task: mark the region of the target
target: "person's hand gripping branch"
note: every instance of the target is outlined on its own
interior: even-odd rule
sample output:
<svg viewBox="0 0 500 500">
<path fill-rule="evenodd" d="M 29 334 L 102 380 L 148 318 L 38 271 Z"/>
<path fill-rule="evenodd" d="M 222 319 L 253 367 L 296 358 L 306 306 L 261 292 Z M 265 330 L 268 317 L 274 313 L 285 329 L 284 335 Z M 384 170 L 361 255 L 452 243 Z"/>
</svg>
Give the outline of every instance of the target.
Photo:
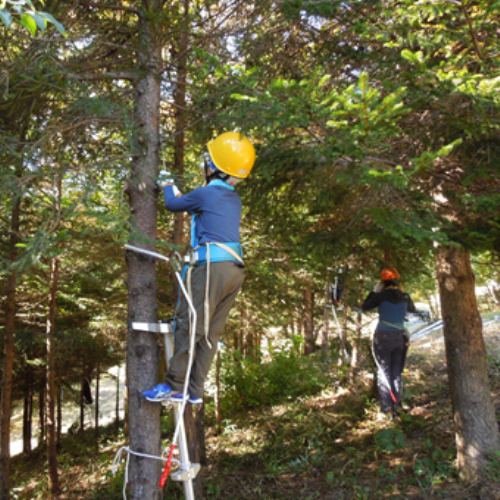
<svg viewBox="0 0 500 500">
<path fill-rule="evenodd" d="M 157 182 L 157 184 L 162 191 L 167 186 L 172 185 L 174 194 L 176 197 L 182 196 L 180 191 L 175 184 L 175 180 L 170 172 L 166 170 L 159 171 Z"/>
</svg>

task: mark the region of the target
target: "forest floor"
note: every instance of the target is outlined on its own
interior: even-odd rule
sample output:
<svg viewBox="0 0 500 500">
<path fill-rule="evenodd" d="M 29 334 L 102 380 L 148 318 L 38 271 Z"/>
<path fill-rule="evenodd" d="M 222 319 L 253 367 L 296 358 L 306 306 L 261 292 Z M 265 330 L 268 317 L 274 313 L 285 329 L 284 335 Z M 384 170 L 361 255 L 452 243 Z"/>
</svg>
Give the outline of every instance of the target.
<svg viewBox="0 0 500 500">
<path fill-rule="evenodd" d="M 412 344 L 405 374 L 404 414 L 393 420 L 379 420 L 377 401 L 368 399 L 367 384 L 362 382 L 353 390 L 342 389 L 341 373 L 332 365 L 332 388 L 315 395 L 241 413 L 225 421 L 223 433 L 219 436 L 209 427 L 206 439 L 208 464 L 202 468 L 201 476 L 206 498 L 233 499 L 411 499 L 500 500 L 500 462 L 491 462 L 486 482 L 464 488 L 458 480 L 454 463 L 455 445 L 442 332 L 438 331 Z M 110 500 L 123 498 L 124 459 L 116 476 L 111 475 L 111 464 L 117 450 L 125 444 L 124 435 L 103 431 L 97 445 L 91 428 L 84 437 L 69 436 L 63 441 L 59 455 L 59 468 L 63 493 L 55 499 Z M 26 499 L 51 499 L 46 489 L 46 463 L 43 451 L 35 450 L 30 457 L 16 456 L 12 460 L 13 498 Z M 490 379 L 498 416 L 500 416 L 500 322 L 485 326 L 484 335 L 489 357 Z M 168 482 L 164 498 L 183 498 L 181 485 Z"/>
</svg>

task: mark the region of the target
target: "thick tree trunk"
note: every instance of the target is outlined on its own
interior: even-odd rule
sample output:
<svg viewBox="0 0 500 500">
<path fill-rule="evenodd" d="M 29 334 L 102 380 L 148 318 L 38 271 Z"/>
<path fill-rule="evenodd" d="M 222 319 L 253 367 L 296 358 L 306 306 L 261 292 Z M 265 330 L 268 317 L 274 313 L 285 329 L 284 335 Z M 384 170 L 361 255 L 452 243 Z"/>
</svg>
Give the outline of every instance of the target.
<svg viewBox="0 0 500 500">
<path fill-rule="evenodd" d="M 469 253 L 464 249 L 451 246 L 438 248 L 436 259 L 436 268 L 440 294 L 449 380 L 452 397 L 459 475 L 468 484 L 480 479 L 484 471 L 489 452 L 500 450 L 498 427 L 488 379 L 486 351 L 482 334 L 482 322 L 478 309 L 475 294 L 475 280 L 471 266 Z"/>
<path fill-rule="evenodd" d="M 59 261 L 56 257 L 51 260 L 51 269 L 49 291 L 49 305 L 46 329 L 47 341 L 47 394 L 46 398 L 47 406 L 47 454 L 49 469 L 48 477 L 49 481 L 49 488 L 52 494 L 59 493 L 59 484 L 57 466 L 56 432 L 55 423 L 55 401 L 56 397 L 55 388 L 55 355 L 54 332 L 56 305 L 56 293 L 58 285 L 58 275 Z"/>
<path fill-rule="evenodd" d="M 5 293 L 6 297 L 4 305 L 5 315 L 3 371 L 2 377 L 1 394 L 0 435 L 0 500 L 10 499 L 10 436 L 12 401 L 13 366 L 15 353 L 14 340 L 16 309 L 16 273 L 13 269 L 8 276 Z M 10 263 L 15 263 L 17 256 L 17 244 L 19 235 L 20 219 L 21 197 L 14 200 L 11 216 L 10 239 L 9 243 L 10 251 Z"/>
<path fill-rule="evenodd" d="M 142 0 L 138 30 L 140 80 L 136 83 L 135 108 L 134 114 L 137 126 L 135 147 L 136 153 L 131 168 L 131 176 L 127 190 L 129 197 L 132 230 L 131 243 L 153 250 L 157 232 L 157 207 L 158 191 L 155 183 L 158 173 L 158 164 L 160 93 L 161 54 L 160 40 L 156 39 L 156 29 L 161 32 L 160 28 L 153 20 L 161 11 L 163 2 L 159 0 Z M 155 386 L 158 380 L 159 350 L 155 334 L 131 330 L 132 322 L 156 322 L 157 316 L 156 292 L 157 288 L 155 259 L 128 251 L 126 257 L 128 268 L 128 306 L 127 379 L 129 396 L 128 405 L 128 422 L 130 451 L 159 456 L 161 451 L 160 432 L 160 404 L 149 402 L 143 398 L 142 392 Z M 130 457 L 129 482 L 131 500 L 159 500 L 163 496 L 158 486 L 162 462 L 132 455 Z"/>
<path fill-rule="evenodd" d="M 307 356 L 314 352 L 315 346 L 314 332 L 313 319 L 313 294 L 309 285 L 305 291 L 304 289 L 304 355 Z"/>
</svg>

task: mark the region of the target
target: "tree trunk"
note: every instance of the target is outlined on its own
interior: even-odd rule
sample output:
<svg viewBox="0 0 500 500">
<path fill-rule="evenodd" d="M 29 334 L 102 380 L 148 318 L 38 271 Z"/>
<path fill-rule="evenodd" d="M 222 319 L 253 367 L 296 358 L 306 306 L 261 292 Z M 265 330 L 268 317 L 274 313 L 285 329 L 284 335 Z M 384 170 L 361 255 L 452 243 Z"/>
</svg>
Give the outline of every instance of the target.
<svg viewBox="0 0 500 500">
<path fill-rule="evenodd" d="M 205 438 L 205 405 L 203 404 L 197 406 L 195 414 L 196 439 L 198 446 L 198 453 L 201 466 L 207 464 L 207 456 Z"/>
<path fill-rule="evenodd" d="M 62 431 L 62 370 L 60 367 L 58 371 L 57 384 L 57 423 L 56 440 L 56 444 L 58 448 L 60 446 Z"/>
<path fill-rule="evenodd" d="M 340 338 L 339 349 L 339 353 L 338 366 L 344 365 L 347 361 L 346 356 L 347 342 L 348 322 L 350 309 L 349 302 L 349 279 L 347 274 L 344 282 L 343 303 L 344 305 L 342 331 L 342 337 Z"/>
<path fill-rule="evenodd" d="M 97 362 L 96 373 L 96 387 L 94 401 L 95 399 L 95 432 L 96 444 L 99 437 L 99 401 L 100 379 L 100 362 Z"/>
<path fill-rule="evenodd" d="M 33 380 L 30 367 L 28 371 L 27 383 L 25 391 L 23 413 L 23 453 L 30 454 L 32 450 L 31 446 L 32 432 L 32 420 L 33 398 Z"/>
<path fill-rule="evenodd" d="M 115 412 L 115 428 L 117 432 L 119 429 L 119 425 L 120 417 L 119 413 L 120 397 L 120 369 L 119 365 L 117 370 L 116 385 L 116 391 Z"/>
<path fill-rule="evenodd" d="M 436 257 L 436 266 L 443 322 L 449 380 L 452 400 L 457 450 L 457 463 L 460 478 L 469 484 L 479 479 L 484 472 L 489 452 L 500 450 L 498 427 L 487 372 L 487 356 L 482 334 L 482 322 L 478 309 L 475 294 L 475 279 L 471 266 L 469 253 L 465 249 L 452 246 L 443 246 L 438 249 Z"/>
<path fill-rule="evenodd" d="M 184 174 L 185 146 L 186 104 L 186 87 L 189 21 L 189 0 L 183 0 L 184 20 L 179 36 L 178 49 L 177 80 L 174 92 L 175 133 L 174 146 L 174 175 L 182 181 Z M 184 212 L 178 212 L 174 214 L 174 224 L 172 240 L 174 245 L 183 245 Z M 177 295 L 179 284 L 173 275 L 173 280 L 175 295 Z"/>
<path fill-rule="evenodd" d="M 329 347 L 329 286 L 327 282 L 325 290 L 325 303 L 323 319 L 323 330 L 321 340 L 321 346 L 322 352 L 325 357 L 328 355 Z"/>
<path fill-rule="evenodd" d="M 49 484 L 49 488 L 52 494 L 59 493 L 59 484 L 57 468 L 57 455 L 56 440 L 55 417 L 55 401 L 56 397 L 55 390 L 55 355 L 54 332 L 56 305 L 56 293 L 58 285 L 58 280 L 59 258 L 51 258 L 51 269 L 49 291 L 49 305 L 46 329 L 47 341 L 47 381 L 46 397 L 47 407 L 47 454 L 49 470 L 48 476 Z"/>
<path fill-rule="evenodd" d="M 313 294 L 309 285 L 305 291 L 304 289 L 304 305 L 305 303 L 304 312 L 304 355 L 307 356 L 314 352 L 315 346 L 314 332 L 313 319 Z"/>
<path fill-rule="evenodd" d="M 80 428 L 79 432 L 82 438 L 84 437 L 85 417 L 85 400 L 84 395 L 85 379 L 86 381 L 85 374 L 85 366 L 83 366 L 82 371 L 81 385 L 80 394 Z"/>
<path fill-rule="evenodd" d="M 1 395 L 0 434 L 0 500 L 10 499 L 10 436 L 12 401 L 13 370 L 15 351 L 14 340 L 16 309 L 16 272 L 13 268 L 7 278 L 5 293 L 6 297 L 4 305 L 5 315 L 4 344 L 4 350 L 2 383 L 0 391 Z M 14 264 L 17 258 L 17 245 L 19 238 L 21 198 L 17 197 L 13 202 L 11 216 L 10 239 L 9 243 L 11 264 Z"/>
<path fill-rule="evenodd" d="M 155 183 L 158 173 L 158 147 L 160 142 L 159 131 L 161 57 L 160 40 L 156 39 L 156 29 L 160 27 L 153 21 L 161 12 L 163 2 L 159 0 L 142 0 L 139 14 L 138 37 L 139 50 L 138 57 L 141 76 L 136 85 L 134 118 L 139 129 L 135 133 L 135 154 L 131 167 L 131 177 L 127 188 L 131 215 L 131 243 L 153 251 L 157 233 L 157 208 L 158 190 Z M 151 323 L 157 320 L 157 305 L 156 298 L 157 284 L 155 259 L 128 251 L 126 257 L 128 268 L 128 315 L 127 322 L 129 326 L 127 348 L 128 418 L 129 444 L 131 451 L 158 456 L 161 450 L 160 404 L 146 401 L 141 392 L 156 386 L 158 379 L 159 352 L 156 335 L 132 330 L 131 325 L 136 321 Z M 159 500 L 163 496 L 158 486 L 162 462 L 131 455 L 129 473 L 130 496 L 132 500 Z"/>
<path fill-rule="evenodd" d="M 216 356 L 216 381 L 215 404 L 215 416 L 216 432 L 219 436 L 221 434 L 222 426 L 222 417 L 220 401 L 220 380 L 221 358 L 220 349 L 218 349 Z"/>
<path fill-rule="evenodd" d="M 195 423 L 193 405 L 187 404 L 185 409 L 184 418 L 184 423 L 186 434 L 186 438 L 189 451 L 189 456 L 191 463 L 200 463 L 200 458 L 197 443 L 197 432 Z M 203 492 L 200 475 L 199 473 L 193 481 L 194 498 L 203 498 Z"/>
<path fill-rule="evenodd" d="M 39 433 L 38 446 L 40 447 L 43 443 L 45 439 L 45 393 L 46 375 L 45 370 L 43 371 L 41 383 L 39 387 Z"/>
</svg>

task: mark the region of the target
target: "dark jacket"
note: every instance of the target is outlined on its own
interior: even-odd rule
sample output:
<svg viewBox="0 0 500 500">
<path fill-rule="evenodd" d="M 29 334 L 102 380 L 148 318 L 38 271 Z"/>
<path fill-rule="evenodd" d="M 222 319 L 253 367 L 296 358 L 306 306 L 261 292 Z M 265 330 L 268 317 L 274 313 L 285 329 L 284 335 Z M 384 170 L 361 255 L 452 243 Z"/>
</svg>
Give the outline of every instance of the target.
<svg viewBox="0 0 500 500">
<path fill-rule="evenodd" d="M 380 293 L 370 292 L 362 306 L 363 311 L 368 311 L 378 307 L 379 317 L 379 323 L 377 327 L 378 330 L 398 331 L 404 329 L 404 323 L 407 312 L 417 312 L 414 304 L 409 294 L 405 293 L 398 289 L 387 289 Z"/>
</svg>

